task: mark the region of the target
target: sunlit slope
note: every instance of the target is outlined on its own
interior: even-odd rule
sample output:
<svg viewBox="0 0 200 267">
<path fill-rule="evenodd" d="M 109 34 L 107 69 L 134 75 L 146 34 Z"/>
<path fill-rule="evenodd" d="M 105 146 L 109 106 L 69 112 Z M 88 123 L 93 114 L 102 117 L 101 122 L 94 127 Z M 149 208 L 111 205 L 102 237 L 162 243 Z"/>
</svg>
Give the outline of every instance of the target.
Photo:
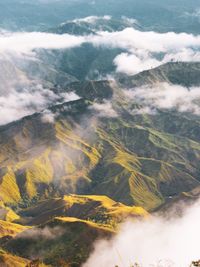
<svg viewBox="0 0 200 267">
<path fill-rule="evenodd" d="M 80 266 L 88 257 L 93 247 L 94 242 L 98 239 L 105 238 L 110 238 L 113 234 L 117 232 L 119 224 L 128 218 L 133 220 L 147 218 L 148 214 L 145 210 L 139 207 L 122 205 L 124 204 L 112 200 L 105 196 L 89 195 L 67 195 L 62 198 L 58 198 L 42 201 L 30 208 L 24 209 L 20 211 L 21 219 L 19 222 L 26 224 L 32 225 L 32 227 L 27 227 L 14 224 L 8 224 L 7 231 L 5 235 L 10 237 L 5 239 L 0 236 L 0 243 L 5 250 L 11 253 L 10 258 L 8 253 L 4 254 L 4 258 L 17 261 L 18 258 L 13 258 L 13 253 L 23 258 L 31 260 L 38 260 L 38 263 L 43 262 L 49 266 L 75 266 Z M 6 221 L 1 223 L 6 226 Z M 15 232 L 11 232 L 12 229 L 16 229 Z"/>
<path fill-rule="evenodd" d="M 115 200 L 130 205 L 141 206 L 148 210 L 152 210 L 162 204 L 169 198 L 194 189 L 199 185 L 199 170 L 200 148 L 199 138 L 200 122 L 197 116 L 170 111 L 160 111 L 155 115 L 135 115 L 130 111 L 134 102 L 125 98 L 123 91 L 118 85 L 105 81 L 91 82 L 75 82 L 67 90 L 71 89 L 82 97 L 82 99 L 61 105 L 51 107 L 50 111 L 56 114 L 54 123 L 44 122 L 42 113 L 35 114 L 0 128 L 0 141 L 1 145 L 0 158 L 0 198 L 5 204 L 17 207 L 28 207 L 39 200 L 51 197 L 59 197 L 69 193 L 99 195 L 106 195 Z M 113 117 L 102 115 L 93 108 L 93 103 L 101 104 L 104 98 L 111 103 L 117 115 Z M 185 75 L 176 72 L 176 68 L 180 69 L 180 64 L 172 63 L 168 66 L 170 73 L 180 78 Z M 165 65 L 154 71 L 162 71 L 168 77 L 168 72 Z M 188 70 L 188 63 L 182 63 L 183 72 Z M 198 69 L 198 64 L 196 63 L 190 66 Z M 194 77 L 194 84 L 199 82 Z"/>
<path fill-rule="evenodd" d="M 38 260 L 29 260 L 9 253 L 4 250 L 0 249 L 0 266 L 5 267 L 30 267 L 34 266 L 41 267 L 52 267 L 52 266 L 42 263 Z"/>
<path fill-rule="evenodd" d="M 40 198 L 62 195 L 66 193 L 82 193 L 87 192 L 91 194 L 105 194 L 118 201 L 128 204 L 133 204 L 150 209 L 158 206 L 163 203 L 164 198 L 181 192 L 191 190 L 200 183 L 190 174 L 176 167 L 179 162 L 181 166 L 185 163 L 188 163 L 188 168 L 192 170 L 191 164 L 186 153 L 193 153 L 195 157 L 192 164 L 197 164 L 200 153 L 200 148 L 191 141 L 175 139 L 158 132 L 154 132 L 148 128 L 134 127 L 126 127 L 117 119 L 111 124 L 107 121 L 113 128 L 105 130 L 103 124 L 98 126 L 94 123 L 90 129 L 92 140 L 88 140 L 87 131 L 83 134 L 85 130 L 80 124 L 76 123 L 70 117 L 61 119 L 54 124 L 43 125 L 38 117 L 33 118 L 29 117 L 22 122 L 22 127 L 18 133 L 14 136 L 11 142 L 4 146 L 7 151 L 2 157 L 9 153 L 9 160 L 1 160 L 4 166 L 2 172 L 0 197 L 6 204 L 18 205 L 21 201 L 23 205 L 28 205 Z M 39 133 L 39 136 L 32 137 L 33 133 Z M 26 140 L 20 143 L 19 139 Z M 16 161 L 16 149 L 18 158 Z"/>
<path fill-rule="evenodd" d="M 38 225 L 46 222 L 50 220 L 54 217 L 72 217 L 93 222 L 111 229 L 115 229 L 119 223 L 124 221 L 127 217 L 138 218 L 142 218 L 148 216 L 148 214 L 143 208 L 132 206 L 127 206 L 123 204 L 112 200 L 105 196 L 99 196 L 89 195 L 85 196 L 81 195 L 70 195 L 59 198 L 42 201 L 30 208 L 25 209 L 20 212 L 24 222 L 28 224 L 34 225 Z"/>
<path fill-rule="evenodd" d="M 28 231 L 14 238 L 7 242 L 4 246 L 8 251 L 13 251 L 22 257 L 29 258 L 35 258 L 39 259 L 47 265 L 54 266 L 80 266 L 88 257 L 93 247 L 95 240 L 102 238 L 107 238 L 111 237 L 114 232 L 108 228 L 102 225 L 89 221 L 79 219 L 71 217 L 58 217 L 36 229 L 32 234 Z M 57 233 L 54 235 L 48 235 L 48 233 Z M 37 231 L 43 234 L 37 235 Z"/>
<path fill-rule="evenodd" d="M 22 226 L 18 224 L 8 222 L 0 220 L 0 238 L 7 236 L 14 236 L 18 234 L 19 233 L 20 233 L 28 228 L 29 227 Z"/>
<path fill-rule="evenodd" d="M 15 256 L 4 251 L 0 249 L 0 266 L 5 267 L 3 266 L 8 267 L 27 267 L 29 262 L 30 262 L 29 260 L 16 256 Z"/>
<path fill-rule="evenodd" d="M 19 217 L 11 208 L 4 206 L 6 205 L 2 202 L 4 201 L 0 201 L 0 220 L 9 221 L 7 222 L 12 222 L 19 219 Z"/>
</svg>

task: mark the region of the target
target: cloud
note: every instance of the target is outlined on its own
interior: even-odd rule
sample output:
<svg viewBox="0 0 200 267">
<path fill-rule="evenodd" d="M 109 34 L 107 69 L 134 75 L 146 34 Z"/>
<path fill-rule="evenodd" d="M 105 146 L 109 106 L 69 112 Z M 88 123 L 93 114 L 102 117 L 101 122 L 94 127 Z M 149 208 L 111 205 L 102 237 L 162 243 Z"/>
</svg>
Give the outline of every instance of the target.
<svg viewBox="0 0 200 267">
<path fill-rule="evenodd" d="M 98 31 L 94 34 L 85 36 L 76 36 L 68 34 L 58 34 L 39 32 L 18 32 L 14 33 L 2 31 L 0 33 L 0 54 L 4 53 L 13 53 L 22 55 L 29 54 L 38 49 L 68 49 L 79 46 L 85 43 L 89 43 L 96 47 L 119 48 L 124 51 L 115 58 L 114 63 L 116 66 L 118 72 L 124 72 L 128 74 L 134 74 L 151 67 L 154 67 L 172 60 L 187 61 L 196 61 L 200 60 L 199 47 L 200 49 L 200 36 L 195 36 L 191 34 L 170 32 L 166 33 L 159 33 L 151 31 L 141 31 L 131 27 L 130 27 L 120 31 L 111 32 L 105 31 Z M 81 19 L 77 19 L 76 22 L 81 22 L 94 23 L 99 19 L 110 20 L 109 16 L 100 17 L 92 16 Z M 135 21 L 131 20 L 131 24 Z"/>
<path fill-rule="evenodd" d="M 0 96 L 0 108 L 1 114 L 0 121 L 0 125 L 6 124 L 13 121 L 17 120 L 25 116 L 30 115 L 36 112 L 39 112 L 47 108 L 53 104 L 57 104 L 70 101 L 80 99 L 76 94 L 72 92 L 70 93 L 56 94 L 52 91 L 48 89 L 43 88 L 42 85 L 38 84 L 24 89 L 20 91 L 14 89 L 9 92 L 9 94 Z"/>
<path fill-rule="evenodd" d="M 111 102 L 106 100 L 102 103 L 95 103 L 89 108 L 97 112 L 97 117 L 103 117 L 114 118 L 118 116 L 116 111 L 114 110 Z"/>
<path fill-rule="evenodd" d="M 63 235 L 64 232 L 63 228 L 59 227 L 60 226 L 52 227 L 53 228 L 45 226 L 44 228 L 35 228 L 37 227 L 30 229 L 26 230 L 16 236 L 17 239 L 25 238 L 26 239 L 44 239 L 49 240 L 57 238 Z"/>
<path fill-rule="evenodd" d="M 132 26 L 135 25 L 139 25 L 139 24 L 138 20 L 134 19 L 135 18 L 131 18 L 124 16 L 121 17 L 124 22 L 127 23 Z"/>
<path fill-rule="evenodd" d="M 42 115 L 41 119 L 43 123 L 47 123 L 52 124 L 55 122 L 56 114 L 52 113 L 51 111 L 47 109 L 48 110 L 45 110 L 42 114 Z"/>
<path fill-rule="evenodd" d="M 83 43 L 85 42 L 84 37 L 79 36 L 75 36 L 67 34 L 63 34 L 63 35 L 48 33 L 40 32 L 17 32 L 13 33 L 9 32 L 4 32 L 0 34 L 0 54 L 3 53 L 8 53 L 8 52 L 20 54 L 29 53 L 36 49 L 65 49 L 74 47 L 79 46 Z"/>
<path fill-rule="evenodd" d="M 143 106 L 142 111 L 144 113 L 155 113 L 156 109 L 175 109 L 180 112 L 188 112 L 192 113 L 196 115 L 200 115 L 200 107 L 199 103 L 200 97 L 200 87 L 195 87 L 187 88 L 182 86 L 176 85 L 172 85 L 165 83 L 160 83 L 153 86 L 146 86 L 140 87 L 125 91 L 125 95 L 134 102 L 139 104 Z M 133 112 L 141 112 L 141 110 L 133 110 Z"/>
<path fill-rule="evenodd" d="M 77 23 L 83 22 L 90 23 L 88 24 L 93 24 L 101 20 L 105 20 L 106 21 L 111 20 L 112 17 L 107 15 L 103 16 L 90 16 L 83 18 L 75 19 L 72 21 L 76 23 L 79 22 Z"/>
<path fill-rule="evenodd" d="M 189 48 L 184 48 L 177 52 L 175 52 L 169 53 L 165 55 L 162 61 L 162 63 L 164 63 L 172 61 L 177 61 L 188 62 L 190 61 L 195 62 L 199 62 L 200 60 L 200 51 L 193 50 Z"/>
<path fill-rule="evenodd" d="M 137 56 L 133 54 L 123 53 L 119 55 L 114 59 L 114 64 L 115 64 L 117 68 L 116 69 L 117 72 L 125 73 L 129 75 L 131 75 L 153 67 L 159 66 L 160 64 L 161 63 L 157 60 L 153 58 L 144 55 L 140 57 Z"/>
<path fill-rule="evenodd" d="M 170 32 L 166 33 L 159 33 L 151 31 L 145 32 L 137 30 L 133 28 L 128 28 L 117 32 L 99 32 L 98 35 L 93 37 L 93 43 L 97 45 L 107 45 L 116 48 L 123 48 L 133 52 L 137 49 L 139 49 L 139 51 L 144 50 L 150 52 L 158 53 L 163 52 L 168 52 L 171 50 L 179 50 L 183 48 L 196 47 L 200 47 L 200 36 L 195 36 L 191 34 Z"/>
<path fill-rule="evenodd" d="M 118 56 L 113 60 L 118 72 L 128 73 L 128 75 L 135 74 L 139 72 L 162 64 L 172 60 L 187 61 L 198 61 L 200 58 L 199 54 L 200 42 L 200 36 L 195 36 L 191 34 L 170 32 L 166 33 L 159 33 L 151 31 L 146 32 L 137 30 L 132 27 L 125 29 L 121 31 L 113 32 L 98 32 L 96 36 L 91 36 L 88 40 L 95 46 L 105 47 L 109 47 L 111 49 L 116 48 L 120 48 L 125 51 Z"/>
<path fill-rule="evenodd" d="M 192 261 L 199 259 L 199 245 L 200 233 L 199 229 L 200 209 L 200 200 L 198 202 L 189 208 L 188 208 L 183 204 L 184 214 L 182 217 L 174 218 L 172 217 L 168 219 L 162 217 L 154 216 L 143 221 L 129 221 L 122 225 L 119 233 L 110 240 L 101 240 L 96 243 L 94 251 L 90 256 L 87 262 L 82 267 L 93 267 L 91 266 L 102 267 L 104 266 L 109 267 L 117 266 L 122 267 L 129 267 L 138 262 L 143 267 L 176 267 L 180 266 L 184 267 L 189 266 Z"/>
<path fill-rule="evenodd" d="M 124 50 L 114 60 L 117 72 L 123 72 L 131 75 L 172 60 L 189 61 L 200 61 L 200 36 L 196 36 L 184 33 L 179 34 L 171 32 L 167 33 L 158 33 L 151 31 L 147 32 L 143 32 L 130 27 L 123 30 L 114 32 L 100 31 L 93 35 L 83 36 L 75 36 L 67 34 L 62 35 L 49 33 L 35 32 L 18 32 L 14 33 L 3 31 L 0 32 L 0 48 L 1 68 L 0 78 L 1 82 L 0 89 L 0 109 L 2 113 L 0 125 L 47 108 L 49 104 L 58 102 L 58 96 L 53 94 L 51 90 L 43 90 L 44 86 L 41 81 L 31 81 L 24 72 L 19 70 L 19 61 L 27 60 L 27 57 L 37 58 L 35 50 L 40 49 L 68 49 L 79 46 L 85 43 L 89 43 L 95 47 L 118 48 Z M 189 91 L 183 88 L 177 87 L 175 91 L 170 86 L 162 85 L 161 87 L 165 86 L 165 90 L 159 90 L 159 88 L 148 88 L 148 95 L 146 88 L 138 88 L 134 93 L 135 99 L 147 106 L 159 108 L 170 108 L 175 107 L 180 111 L 190 111 L 195 114 L 199 114 L 199 108 L 195 101 L 195 97 L 199 97 L 198 88 L 193 88 Z M 99 111 L 99 116 L 116 116 L 116 115 L 109 102 L 101 104 L 97 104 L 94 108 Z M 92 22 L 99 17 L 88 17 L 82 20 Z M 53 117 L 48 116 L 51 121 L 53 121 Z M 106 15 L 103 19 L 110 19 Z M 18 62 L 15 57 L 19 58 Z M 166 103 L 169 103 L 168 107 Z"/>
</svg>

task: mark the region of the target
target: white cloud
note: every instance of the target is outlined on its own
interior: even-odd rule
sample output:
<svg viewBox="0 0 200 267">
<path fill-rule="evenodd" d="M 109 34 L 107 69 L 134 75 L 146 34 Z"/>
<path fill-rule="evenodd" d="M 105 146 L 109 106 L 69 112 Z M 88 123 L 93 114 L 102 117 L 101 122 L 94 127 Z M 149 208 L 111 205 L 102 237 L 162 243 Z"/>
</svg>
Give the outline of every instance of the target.
<svg viewBox="0 0 200 267">
<path fill-rule="evenodd" d="M 147 32 L 140 31 L 133 28 L 128 28 L 117 32 L 98 32 L 98 35 L 88 37 L 88 41 L 90 41 L 95 46 L 107 47 L 111 48 L 120 48 L 126 52 L 119 55 L 115 58 L 114 63 L 117 67 L 117 71 L 129 74 L 134 74 L 147 69 L 151 67 L 155 67 L 162 64 L 172 60 L 187 61 L 198 61 L 200 58 L 199 54 L 200 44 L 200 36 L 195 36 L 191 34 L 170 32 L 166 33 L 159 33 L 151 31 Z"/>
<path fill-rule="evenodd" d="M 81 18 L 73 20 L 73 22 L 79 23 L 81 22 L 85 22 L 91 24 L 93 24 L 99 21 L 100 20 L 107 20 L 105 21 L 111 20 L 112 17 L 107 15 L 103 16 L 90 16 L 83 18 Z"/>
<path fill-rule="evenodd" d="M 57 34 L 37 32 L 20 32 L 16 33 L 4 32 L 0 32 L 0 54 L 5 53 L 25 54 L 33 52 L 36 49 L 69 49 L 78 46 L 80 46 L 85 43 L 90 43 L 93 45 L 98 47 L 117 48 L 124 50 L 124 52 L 115 58 L 114 63 L 117 67 L 117 71 L 129 74 L 133 74 L 149 68 L 154 67 L 171 60 L 188 61 L 196 61 L 200 60 L 200 36 L 195 36 L 191 34 L 170 32 L 166 33 L 159 33 L 151 31 L 147 32 L 140 31 L 131 27 L 123 30 L 114 32 L 100 31 L 93 35 L 83 36 L 77 36 L 66 34 L 61 35 Z M 99 19 L 109 20 L 110 16 L 98 17 L 93 16 L 77 20 L 92 23 Z"/>
<path fill-rule="evenodd" d="M 115 64 L 117 68 L 116 69 L 117 72 L 125 73 L 129 75 L 133 75 L 134 74 L 160 65 L 160 62 L 150 56 L 149 57 L 144 55 L 141 57 L 137 56 L 137 55 L 125 53 L 121 53 L 121 54 L 117 56 L 114 60 L 114 64 Z"/>
<path fill-rule="evenodd" d="M 61 49 L 79 46 L 86 42 L 98 47 L 116 48 L 120 48 L 125 51 L 115 58 L 114 63 L 118 72 L 124 72 L 128 74 L 133 74 L 158 65 L 171 60 L 196 61 L 200 61 L 200 36 L 194 36 L 190 34 L 177 34 L 172 32 L 168 33 L 144 32 L 131 28 L 127 28 L 123 30 L 115 32 L 97 32 L 96 35 L 80 36 L 75 36 L 67 34 L 61 35 L 49 33 L 33 32 L 21 32 L 13 33 L 2 31 L 0 33 L 0 54 L 1 58 L 7 57 L 11 54 L 15 56 L 20 56 L 20 60 L 30 55 L 34 56 L 33 51 L 36 49 Z M 2 86 L 0 86 L 0 108 L 3 115 L 0 120 L 0 124 L 9 122 L 45 108 L 56 99 L 57 101 L 57 96 L 52 100 L 50 91 L 49 91 L 50 96 L 43 96 L 49 92 L 37 87 L 33 90 L 33 86 L 24 73 L 20 71 L 13 65 L 15 61 L 9 61 L 13 64 L 6 65 L 6 60 L 2 62 L 0 78 Z M 199 97 L 198 88 L 192 88 L 190 92 L 183 88 L 177 87 L 175 91 L 170 86 L 162 85 L 166 90 L 160 90 L 153 88 L 148 89 L 148 95 L 146 88 L 138 88 L 134 93 L 137 100 L 148 106 L 145 110 L 154 105 L 158 108 L 168 108 L 175 107 L 180 111 L 190 111 L 196 114 L 200 114 L 198 105 L 194 101 Z M 103 106 L 95 106 L 96 110 L 99 110 L 99 114 L 103 114 L 109 116 L 114 116 L 116 115 L 109 103 L 104 103 Z M 95 19 L 95 17 L 85 18 L 86 21 L 91 21 Z M 104 19 L 109 19 L 109 17 L 104 17 Z M 140 98 L 144 96 L 144 101 Z M 20 82 L 20 91 L 18 86 Z M 171 103 L 167 107 L 167 103 Z"/>
<path fill-rule="evenodd" d="M 193 87 L 189 89 L 185 87 L 177 85 L 172 85 L 165 83 L 160 83 L 153 86 L 145 86 L 136 88 L 131 90 L 125 91 L 126 96 L 133 101 L 143 106 L 143 112 L 150 113 L 155 112 L 156 109 L 175 109 L 181 112 L 189 112 L 200 116 L 200 87 Z M 136 112 L 135 110 L 132 112 Z"/>
<path fill-rule="evenodd" d="M 56 114 L 52 113 L 51 111 L 47 109 L 48 110 L 45 110 L 42 114 L 42 115 L 41 119 L 43 123 L 47 123 L 52 124 L 55 122 Z"/>
<path fill-rule="evenodd" d="M 200 209 L 200 204 L 199 200 L 196 204 L 189 208 L 184 207 L 185 213 L 182 218 L 177 218 L 165 219 L 161 217 L 152 217 L 142 221 L 129 221 L 122 226 L 119 233 L 110 240 L 101 240 L 96 243 L 94 251 L 91 255 L 88 260 L 82 267 L 104 267 L 102 266 L 111 267 L 115 266 L 124 267 L 129 267 L 137 262 L 143 267 L 185 267 L 189 266 L 192 261 L 199 259 L 199 245 L 200 233 L 199 229 Z"/>
<path fill-rule="evenodd" d="M 190 48 L 184 48 L 179 51 L 166 54 L 163 59 L 162 62 L 164 63 L 172 61 L 177 61 L 188 62 L 190 61 L 195 62 L 199 62 L 200 60 L 200 51 L 193 50 Z"/>
<path fill-rule="evenodd" d="M 56 94 L 52 91 L 48 89 L 49 84 L 40 80 L 34 79 L 36 80 L 30 79 L 27 74 L 19 69 L 19 65 L 29 60 L 29 56 L 31 56 L 31 60 L 35 60 L 36 58 L 32 50 L 41 48 L 46 49 L 55 49 L 70 48 L 81 44 L 83 40 L 82 37 L 78 37 L 67 35 L 60 35 L 45 33 L 17 33 L 1 32 L 0 35 L 0 83 L 0 112 L 1 110 L 0 125 L 2 125 L 17 120 L 23 117 L 48 108 L 48 106 L 59 103 L 78 99 L 79 97 L 74 92 Z M 52 121 L 52 119 L 49 114 L 48 119 Z M 47 120 L 47 113 L 45 117 Z"/>
<path fill-rule="evenodd" d="M 85 42 L 84 37 L 79 36 L 75 36 L 67 34 L 62 35 L 49 33 L 35 32 L 15 32 L 17 33 L 5 32 L 7 33 L 0 34 L 0 53 L 5 53 L 9 52 L 21 54 L 25 53 L 29 53 L 33 51 L 35 49 L 64 49 L 70 48 L 81 45 L 81 44 Z"/>
<path fill-rule="evenodd" d="M 114 110 L 111 102 L 109 101 L 105 101 L 102 103 L 95 103 L 89 108 L 96 111 L 97 112 L 97 116 L 100 117 L 106 117 L 113 118 L 118 116 L 116 111 Z"/>
<path fill-rule="evenodd" d="M 13 121 L 17 120 L 23 117 L 45 109 L 52 105 L 60 103 L 79 99 L 79 97 L 74 93 L 55 94 L 53 91 L 44 88 L 40 85 L 35 86 L 33 87 L 29 87 L 24 89 L 20 91 L 16 91 L 15 89 L 11 90 L 7 95 L 0 95 L 0 109 L 1 113 L 0 120 L 0 125 L 6 124 Z"/>
<path fill-rule="evenodd" d="M 64 229 L 58 226 L 52 228 L 45 226 L 47 227 L 41 228 L 33 228 L 26 230 L 22 232 L 16 236 L 17 240 L 18 238 L 27 239 L 43 239 L 50 240 L 55 239 L 63 235 L 64 231 Z"/>
<path fill-rule="evenodd" d="M 122 16 L 122 20 L 127 23 L 131 25 L 131 26 L 135 25 L 139 25 L 139 23 L 136 19 L 127 17 L 126 16 Z"/>
<path fill-rule="evenodd" d="M 157 53 L 164 52 L 168 52 L 171 50 L 179 50 L 183 48 L 196 47 L 200 47 L 200 36 L 195 36 L 191 34 L 170 32 L 166 33 L 159 33 L 151 31 L 147 32 L 140 31 L 133 28 L 128 28 L 117 32 L 98 32 L 99 35 L 92 37 L 92 42 L 97 45 L 106 45 L 108 46 L 126 49 L 129 51 L 135 52 L 136 49 Z"/>
</svg>

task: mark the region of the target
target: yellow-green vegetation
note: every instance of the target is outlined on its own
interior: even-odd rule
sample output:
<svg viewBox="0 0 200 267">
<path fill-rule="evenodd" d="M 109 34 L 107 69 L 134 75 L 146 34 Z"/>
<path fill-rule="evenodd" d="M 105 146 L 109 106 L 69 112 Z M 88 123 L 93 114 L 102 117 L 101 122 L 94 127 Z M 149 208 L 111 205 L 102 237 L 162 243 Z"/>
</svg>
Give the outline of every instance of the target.
<svg viewBox="0 0 200 267">
<path fill-rule="evenodd" d="M 93 228 L 98 230 L 107 231 L 111 233 L 112 234 L 113 234 L 115 233 L 114 229 L 111 229 L 106 225 L 99 224 L 91 221 L 85 220 L 80 219 L 72 217 L 56 217 L 55 219 L 63 222 L 70 223 L 80 223 L 85 224 Z"/>
<path fill-rule="evenodd" d="M 154 210 L 166 202 L 169 198 L 194 189 L 199 185 L 200 140 L 199 135 L 200 122 L 196 116 L 170 111 L 159 111 L 153 116 L 149 114 L 134 114 L 131 109 L 136 108 L 141 109 L 140 105 L 129 100 L 118 85 L 104 81 L 93 82 L 74 83 L 71 88 L 84 98 L 79 100 L 52 107 L 52 112 L 59 114 L 54 123 L 44 123 L 41 119 L 41 114 L 35 114 L 3 127 L 0 132 L 1 149 L 0 154 L 0 198 L 6 206 L 11 206 L 17 210 L 21 208 L 28 207 L 41 200 L 63 196 L 67 193 L 99 195 L 105 195 L 126 205 L 140 206 L 147 210 Z M 148 82 L 163 81 L 171 81 L 173 74 L 182 76 L 180 70 L 185 64 L 171 64 L 125 79 L 127 87 Z M 119 116 L 113 117 L 97 118 L 94 110 L 86 108 L 96 102 L 101 103 L 103 98 L 108 98 Z M 14 217 L 13 213 L 10 217 Z"/>
<path fill-rule="evenodd" d="M 147 210 L 153 210 L 164 203 L 166 197 L 193 189 L 199 184 L 195 176 L 197 165 L 200 158 L 200 146 L 198 142 L 190 140 L 186 137 L 179 138 L 173 135 L 164 133 L 152 128 L 128 122 L 119 118 L 102 122 L 98 126 L 92 119 L 89 131 L 69 117 L 60 118 L 55 124 L 49 125 L 47 129 L 43 127 L 40 118 L 27 118 L 23 123 L 22 132 L 16 136 L 12 133 L 10 138 L 14 141 L 15 152 L 8 143 L 7 152 L 10 158 L 7 164 L 4 158 L 2 162 L 4 167 L 0 181 L 0 196 L 4 203 L 14 206 L 29 206 L 37 200 L 62 195 L 66 192 L 73 193 L 82 193 L 106 195 L 125 204 L 130 205 L 142 206 Z M 40 135 L 35 137 L 36 146 L 31 146 L 32 137 L 31 132 L 40 131 Z M 194 160 L 190 163 L 189 153 L 193 156 Z M 25 141 L 20 145 L 24 137 Z M 44 137 L 47 141 L 43 142 Z"/>
<path fill-rule="evenodd" d="M 33 261 L 14 255 L 13 255 L 1 249 L 0 250 L 0 266 L 5 267 L 35 267 L 33 266 L 42 267 L 52 267 L 54 266 L 47 265 L 36 260 L 37 261 Z"/>
<path fill-rule="evenodd" d="M 20 194 L 19 189 L 16 182 L 16 178 L 14 173 L 12 169 L 10 168 L 9 167 L 7 172 L 2 178 L 1 184 L 0 197 L 5 203 L 15 203 L 19 201 L 20 199 Z"/>
<path fill-rule="evenodd" d="M 13 255 L 4 251 L 0 249 L 0 266 L 5 267 L 3 266 L 8 267 L 28 267 L 28 265 L 30 261 L 26 259 Z"/>
<path fill-rule="evenodd" d="M 82 263 L 85 262 L 92 250 L 95 240 L 102 238 L 110 238 L 114 233 L 114 231 L 102 225 L 84 220 L 71 217 L 57 217 L 45 224 L 38 227 L 37 229 L 45 232 L 45 228 L 50 232 L 57 231 L 53 238 L 44 235 L 37 238 L 33 235 L 22 235 L 9 241 L 5 246 L 6 251 L 14 251 L 22 257 L 26 258 L 30 258 L 30 250 L 32 255 L 44 262 L 47 266 L 81 266 Z"/>
<path fill-rule="evenodd" d="M 51 199 L 41 202 L 35 206 L 24 210 L 21 213 L 25 221 L 27 217 L 27 223 L 33 225 L 37 224 L 38 225 L 47 222 L 51 220 L 55 217 L 71 217 L 75 218 L 89 222 L 95 223 L 104 227 L 111 229 L 116 229 L 119 223 L 123 222 L 126 218 L 143 218 L 149 215 L 143 208 L 134 206 L 127 206 L 121 203 L 113 201 L 113 200 L 105 196 L 83 195 L 69 195 L 62 198 Z M 28 220 L 29 216 L 32 219 Z"/>
<path fill-rule="evenodd" d="M 28 230 L 28 227 L 17 224 L 4 221 L 0 220 L 0 238 L 1 238 L 5 236 L 14 236 L 26 230 L 27 228 Z"/>
<path fill-rule="evenodd" d="M 1 219 L 5 221 L 0 221 L 1 241 L 6 251 L 18 254 L 23 258 L 15 258 L 15 262 L 25 259 L 30 259 L 32 255 L 39 258 L 51 266 L 80 266 L 87 258 L 92 248 L 94 241 L 98 238 L 109 238 L 116 231 L 119 224 L 128 218 L 134 219 L 147 217 L 149 211 L 155 210 L 181 198 L 193 199 L 199 196 L 200 122 L 198 117 L 190 114 L 164 110 L 158 110 L 156 114 L 137 114 L 136 109 L 140 110 L 142 106 L 127 98 L 122 89 L 116 84 L 101 81 L 93 82 L 74 82 L 69 88 L 84 98 L 52 107 L 51 111 L 56 114 L 54 123 L 45 123 L 41 118 L 42 114 L 38 113 L 0 128 L 0 199 Z M 180 75 L 182 71 L 179 64 L 171 64 L 128 78 L 122 78 L 120 84 L 126 84 L 126 88 L 130 88 L 148 83 L 168 81 L 181 83 Z M 88 107 L 94 103 L 101 104 L 105 97 L 109 100 L 118 116 L 101 116 L 100 112 Z M 4 259 L 9 258 L 14 263 L 13 256 L 2 251 Z M 16 222 L 34 227 L 31 229 L 10 222 Z M 182 82 L 188 84 L 188 78 L 186 74 Z M 187 63 L 183 73 L 189 72 Z M 17 235 L 27 229 L 27 234 Z M 38 236 L 31 235 L 38 232 Z"/>
<path fill-rule="evenodd" d="M 3 220 L 10 222 L 12 222 L 17 220 L 21 217 L 15 213 L 11 208 L 5 206 L 3 202 L 4 201 L 0 201 L 0 219 Z"/>
</svg>

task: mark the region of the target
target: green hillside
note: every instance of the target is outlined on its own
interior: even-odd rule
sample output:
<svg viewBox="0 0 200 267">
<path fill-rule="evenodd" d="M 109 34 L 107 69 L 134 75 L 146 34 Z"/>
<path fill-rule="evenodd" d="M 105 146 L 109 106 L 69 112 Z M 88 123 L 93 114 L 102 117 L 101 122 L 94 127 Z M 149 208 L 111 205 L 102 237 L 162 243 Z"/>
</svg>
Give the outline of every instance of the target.
<svg viewBox="0 0 200 267">
<path fill-rule="evenodd" d="M 131 112 L 131 106 L 135 104 L 126 98 L 121 87 L 113 83 L 104 81 L 96 82 L 75 82 L 67 90 L 72 90 L 82 97 L 82 99 L 49 108 L 52 112 L 58 114 L 54 123 L 43 122 L 41 113 L 26 117 L 19 121 L 0 127 L 1 150 L 0 154 L 1 170 L 1 188 L 0 197 L 4 203 L 14 208 L 28 206 L 40 199 L 55 197 L 69 193 L 106 195 L 125 204 L 141 206 L 148 210 L 155 209 L 171 196 L 175 196 L 182 192 L 192 190 L 199 185 L 199 168 L 200 148 L 198 132 L 200 122 L 197 116 L 170 111 L 161 111 L 154 115 L 136 115 Z M 188 71 L 188 64 L 171 63 L 168 67 L 164 66 L 154 70 L 155 74 L 161 72 L 168 79 L 175 74 L 178 78 L 177 70 L 185 68 L 182 74 L 186 76 L 184 71 Z M 111 102 L 111 107 L 117 115 L 113 117 L 98 116 L 98 112 L 93 108 L 93 104 L 103 105 L 104 98 Z M 192 67 L 198 70 L 196 62 Z"/>
<path fill-rule="evenodd" d="M 1 246 L 4 250 L 1 257 L 3 261 L 20 262 L 22 267 L 26 263 L 31 264 L 31 260 L 35 260 L 41 265 L 43 260 L 47 266 L 78 266 L 86 260 L 96 239 L 103 237 L 109 238 L 116 232 L 120 223 L 130 217 L 134 219 L 147 217 L 149 212 L 161 210 L 165 210 L 184 195 L 188 200 L 192 194 L 197 191 L 200 185 L 199 175 L 200 143 L 199 135 L 200 123 L 199 117 L 187 112 L 183 113 L 173 110 L 159 110 L 154 114 L 138 114 L 131 111 L 135 109 L 141 110 L 142 107 L 126 96 L 124 88 L 131 88 L 135 86 L 165 82 L 190 86 L 199 84 L 199 63 L 169 63 L 165 65 L 131 77 L 119 77 L 118 82 L 108 81 L 75 81 L 63 87 L 55 87 L 50 89 L 56 93 L 72 91 L 79 95 L 81 99 L 50 106 L 47 111 L 53 115 L 54 121 L 43 120 L 46 112 L 42 111 L 0 127 L 0 189 L 1 208 L 2 230 Z M 52 238 L 58 229 L 59 234 Z M 27 230 L 27 224 L 33 228 Z M 38 238 L 36 246 L 34 238 Z M 88 238 L 86 243 L 84 236 Z M 30 255 L 35 255 L 34 259 Z"/>
</svg>

